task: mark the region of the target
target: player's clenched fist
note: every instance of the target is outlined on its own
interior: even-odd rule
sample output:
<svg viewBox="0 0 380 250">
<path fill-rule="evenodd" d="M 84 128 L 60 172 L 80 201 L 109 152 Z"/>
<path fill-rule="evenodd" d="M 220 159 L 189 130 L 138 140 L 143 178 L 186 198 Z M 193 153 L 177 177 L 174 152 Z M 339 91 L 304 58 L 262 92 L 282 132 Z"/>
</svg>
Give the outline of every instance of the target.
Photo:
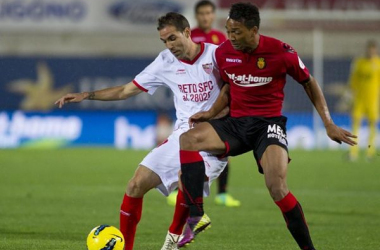
<svg viewBox="0 0 380 250">
<path fill-rule="evenodd" d="M 212 118 L 212 114 L 208 111 L 202 111 L 192 115 L 189 119 L 189 126 L 192 127 L 197 123 L 207 121 L 211 119 Z"/>
<path fill-rule="evenodd" d="M 86 93 L 69 93 L 59 99 L 55 102 L 55 105 L 58 105 L 59 108 L 62 108 L 63 105 L 67 103 L 75 103 L 80 102 L 87 98 L 88 96 L 88 94 Z"/>
</svg>

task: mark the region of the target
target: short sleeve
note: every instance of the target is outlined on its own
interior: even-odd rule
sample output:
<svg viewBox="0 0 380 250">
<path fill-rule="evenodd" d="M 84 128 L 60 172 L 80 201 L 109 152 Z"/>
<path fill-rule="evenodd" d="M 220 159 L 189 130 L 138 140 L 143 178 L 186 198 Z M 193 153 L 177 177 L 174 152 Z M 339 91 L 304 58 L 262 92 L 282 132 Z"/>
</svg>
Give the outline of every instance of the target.
<svg viewBox="0 0 380 250">
<path fill-rule="evenodd" d="M 286 67 L 287 74 L 288 74 L 296 81 L 301 84 L 306 83 L 310 78 L 310 74 L 308 69 L 304 64 L 301 59 L 298 55 L 296 51 L 289 45 L 284 43 L 283 45 L 284 51 L 284 56 Z"/>
<path fill-rule="evenodd" d="M 162 68 L 164 64 L 160 54 L 156 59 L 141 72 L 134 78 L 133 83 L 139 88 L 145 92 L 146 92 L 152 95 L 156 90 L 156 89 L 164 84 L 161 77 Z"/>
</svg>

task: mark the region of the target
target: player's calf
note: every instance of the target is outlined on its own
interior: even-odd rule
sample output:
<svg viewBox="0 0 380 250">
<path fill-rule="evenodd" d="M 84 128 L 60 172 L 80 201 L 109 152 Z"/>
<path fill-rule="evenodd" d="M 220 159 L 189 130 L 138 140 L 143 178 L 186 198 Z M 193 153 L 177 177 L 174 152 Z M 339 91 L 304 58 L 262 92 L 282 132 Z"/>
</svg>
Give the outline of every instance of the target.
<svg viewBox="0 0 380 250">
<path fill-rule="evenodd" d="M 143 198 L 144 194 L 154 187 L 158 186 L 161 182 L 159 176 L 149 169 L 141 165 L 136 171 L 134 177 L 130 181 L 128 185 L 126 194 L 125 194 L 121 205 L 120 212 L 120 229 L 125 239 L 125 250 L 133 250 L 134 241 L 137 225 L 141 219 L 142 211 Z"/>
</svg>

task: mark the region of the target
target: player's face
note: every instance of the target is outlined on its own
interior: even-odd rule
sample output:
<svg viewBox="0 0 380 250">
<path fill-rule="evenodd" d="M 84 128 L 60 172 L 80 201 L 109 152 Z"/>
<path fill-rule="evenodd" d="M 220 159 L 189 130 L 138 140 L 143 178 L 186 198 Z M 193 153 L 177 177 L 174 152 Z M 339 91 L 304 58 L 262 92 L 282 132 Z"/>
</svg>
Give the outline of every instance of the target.
<svg viewBox="0 0 380 250">
<path fill-rule="evenodd" d="M 258 32 L 258 30 L 256 26 L 250 29 L 249 29 L 242 23 L 229 18 L 226 23 L 226 29 L 228 37 L 231 42 L 231 43 L 235 50 L 240 50 L 242 51 L 249 50 L 256 47 L 255 41 L 255 37 Z"/>
<path fill-rule="evenodd" d="M 190 30 L 187 28 L 182 32 L 178 31 L 175 26 L 169 25 L 159 31 L 160 39 L 164 42 L 165 46 L 169 49 L 174 56 L 179 59 L 184 59 L 189 49 Z"/>
<path fill-rule="evenodd" d="M 215 13 L 212 7 L 213 6 L 201 6 L 203 7 L 199 7 L 196 14 L 196 18 L 198 25 L 198 27 L 202 29 L 202 30 L 206 30 L 211 29 L 215 18 Z"/>
<path fill-rule="evenodd" d="M 367 56 L 370 58 L 376 57 L 378 53 L 377 48 L 376 46 L 371 46 L 367 47 Z"/>
</svg>

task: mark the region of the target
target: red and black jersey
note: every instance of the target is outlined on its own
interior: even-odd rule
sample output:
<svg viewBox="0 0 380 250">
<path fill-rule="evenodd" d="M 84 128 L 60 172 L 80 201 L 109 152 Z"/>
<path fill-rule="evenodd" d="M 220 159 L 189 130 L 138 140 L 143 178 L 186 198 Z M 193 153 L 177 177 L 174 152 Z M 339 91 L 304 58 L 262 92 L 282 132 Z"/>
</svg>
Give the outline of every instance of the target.
<svg viewBox="0 0 380 250">
<path fill-rule="evenodd" d="M 191 36 L 192 40 L 196 43 L 204 42 L 205 43 L 211 43 L 216 45 L 220 45 L 222 43 L 227 40 L 226 36 L 221 32 L 217 30 L 213 29 L 210 32 L 206 33 L 202 30 L 199 28 L 194 28 L 191 32 Z"/>
<path fill-rule="evenodd" d="M 282 116 L 281 112 L 284 98 L 284 88 L 286 81 L 286 75 L 288 74 L 299 83 L 303 83 L 308 81 L 310 77 L 309 71 L 298 56 L 296 51 L 289 45 L 271 37 L 260 35 L 259 45 L 252 53 L 244 53 L 233 48 L 231 42 L 228 40 L 218 47 L 215 53 L 217 63 L 222 79 L 230 84 L 230 95 L 231 99 L 230 108 L 230 116 L 235 117 L 253 116 L 270 117 Z"/>
</svg>

